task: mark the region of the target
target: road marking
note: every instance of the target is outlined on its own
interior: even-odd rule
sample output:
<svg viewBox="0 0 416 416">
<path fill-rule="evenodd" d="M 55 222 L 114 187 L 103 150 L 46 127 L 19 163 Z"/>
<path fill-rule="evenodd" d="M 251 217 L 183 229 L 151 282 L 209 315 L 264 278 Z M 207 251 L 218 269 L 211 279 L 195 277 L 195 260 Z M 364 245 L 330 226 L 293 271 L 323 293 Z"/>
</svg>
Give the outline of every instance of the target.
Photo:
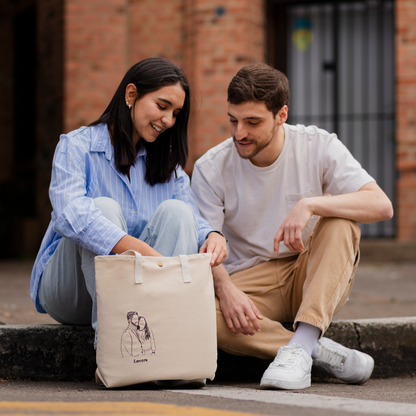
<svg viewBox="0 0 416 416">
<path fill-rule="evenodd" d="M 106 416 L 189 416 L 265 416 L 260 414 L 238 412 L 205 408 L 145 402 L 9 402 L 0 402 L 0 415 L 27 416 L 27 415 L 36 416 L 51 416 L 55 415 L 64 416 L 91 416 L 95 415 Z"/>
<path fill-rule="evenodd" d="M 221 387 L 207 387 L 200 390 L 175 390 L 176 393 L 186 394 L 190 394 L 241 400 L 251 400 L 266 403 L 331 410 L 343 411 L 347 412 L 374 415 L 379 415 L 412 416 L 416 415 L 416 404 L 412 404 L 382 401 L 367 400 L 337 397 L 303 393 L 302 392 L 296 393 L 280 390 L 264 390 L 243 388 Z"/>
</svg>

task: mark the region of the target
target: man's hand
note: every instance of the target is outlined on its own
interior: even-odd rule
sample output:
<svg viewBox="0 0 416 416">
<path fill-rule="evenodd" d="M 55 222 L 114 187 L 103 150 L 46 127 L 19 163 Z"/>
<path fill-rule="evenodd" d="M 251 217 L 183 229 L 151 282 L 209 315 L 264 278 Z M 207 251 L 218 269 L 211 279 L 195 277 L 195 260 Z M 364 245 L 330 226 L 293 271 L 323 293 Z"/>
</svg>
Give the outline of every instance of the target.
<svg viewBox="0 0 416 416">
<path fill-rule="evenodd" d="M 297 203 L 285 219 L 279 229 L 274 239 L 274 250 L 276 254 L 278 254 L 280 241 L 283 241 L 284 243 L 291 251 L 302 252 L 304 248 L 302 240 L 302 232 L 310 220 L 313 214 L 313 212 L 308 203 L 308 198 L 306 198 L 297 202 Z"/>
<path fill-rule="evenodd" d="M 387 196 L 375 182 L 370 182 L 363 186 L 356 192 L 341 195 L 329 196 L 308 197 L 300 200 L 285 219 L 278 231 L 274 240 L 274 250 L 277 255 L 280 241 L 284 241 L 284 244 L 292 251 L 297 251 L 302 252 L 304 248 L 301 238 L 301 234 L 313 215 L 324 217 L 334 217 L 347 219 L 364 224 L 388 220 L 392 218 L 393 214 L 393 208 L 391 202 Z"/>
<path fill-rule="evenodd" d="M 235 286 L 232 282 L 225 268 L 222 265 L 213 269 L 215 292 L 220 301 L 221 310 L 226 321 L 227 325 L 234 334 L 254 335 L 256 331 L 261 331 L 260 321 L 263 317 L 260 312 L 249 297 Z"/>
<path fill-rule="evenodd" d="M 227 324 L 231 331 L 235 334 L 254 335 L 256 331 L 261 331 L 261 326 L 259 320 L 264 319 L 260 313 L 260 312 L 249 297 L 243 292 L 234 286 L 234 288 L 229 290 L 226 295 L 220 299 L 220 303 L 221 309 Z"/>
<path fill-rule="evenodd" d="M 211 264 L 212 267 L 218 266 L 224 261 L 227 256 L 227 246 L 225 238 L 219 234 L 215 232 L 211 232 L 208 236 L 204 243 L 201 247 L 199 253 L 212 253 Z"/>
</svg>

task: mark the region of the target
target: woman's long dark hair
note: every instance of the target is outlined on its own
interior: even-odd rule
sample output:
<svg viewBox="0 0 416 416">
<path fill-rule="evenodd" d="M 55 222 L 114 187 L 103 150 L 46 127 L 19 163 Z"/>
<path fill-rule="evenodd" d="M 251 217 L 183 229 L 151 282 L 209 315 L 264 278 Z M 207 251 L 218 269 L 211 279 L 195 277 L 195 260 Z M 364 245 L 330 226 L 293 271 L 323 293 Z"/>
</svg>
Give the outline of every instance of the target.
<svg viewBox="0 0 416 416">
<path fill-rule="evenodd" d="M 89 125 L 93 126 L 102 123 L 106 123 L 110 129 L 114 148 L 115 164 L 120 172 L 127 175 L 131 166 L 135 163 L 136 151 L 143 147 L 147 150 L 145 179 L 148 184 L 153 185 L 169 181 L 173 173 L 178 166 L 184 168 L 188 157 L 188 144 L 187 131 L 190 112 L 190 89 L 183 71 L 171 62 L 161 58 L 148 58 L 134 65 L 125 75 L 107 108 L 99 119 Z M 177 84 L 181 85 L 185 93 L 185 99 L 183 107 L 177 116 L 174 126 L 161 133 L 155 141 L 151 143 L 139 139 L 138 148 L 134 150 L 133 141 L 133 125 L 130 114 L 130 109 L 126 106 L 125 97 L 126 86 L 131 83 L 137 87 L 138 98 L 142 97 L 163 87 Z"/>
</svg>

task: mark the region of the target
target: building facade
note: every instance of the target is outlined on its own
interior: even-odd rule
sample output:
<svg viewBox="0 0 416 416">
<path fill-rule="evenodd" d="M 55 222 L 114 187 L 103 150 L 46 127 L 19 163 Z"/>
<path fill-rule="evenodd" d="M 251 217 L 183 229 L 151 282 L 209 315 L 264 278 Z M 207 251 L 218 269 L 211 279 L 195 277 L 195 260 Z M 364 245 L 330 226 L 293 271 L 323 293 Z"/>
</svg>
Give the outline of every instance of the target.
<svg viewBox="0 0 416 416">
<path fill-rule="evenodd" d="M 209 0 L 173 0 L 156 2 L 148 0 L 6 0 L 0 4 L 0 46 L 2 59 L 0 63 L 0 118 L 2 151 L 0 155 L 0 189 L 3 195 L 0 204 L 0 231 L 3 257 L 35 253 L 49 221 L 51 210 L 48 191 L 53 153 L 60 134 L 90 123 L 101 115 L 127 69 L 133 64 L 147 57 L 160 56 L 175 62 L 185 70 L 193 90 L 194 108 L 190 130 L 190 155 L 187 171 L 191 173 L 194 162 L 210 148 L 229 137 L 226 96 L 226 89 L 233 75 L 244 65 L 256 61 L 264 61 L 286 72 L 290 69 L 290 45 L 292 41 L 290 13 L 295 5 L 309 7 L 337 3 L 342 8 L 344 3 L 355 3 L 366 10 L 384 5 L 385 0 L 302 2 L 271 0 L 224 0 L 220 2 Z M 395 215 L 392 232 L 380 236 L 395 238 L 399 241 L 416 241 L 416 3 L 412 0 L 390 0 L 391 10 L 386 16 L 391 16 L 392 64 L 392 148 L 381 152 L 390 153 L 393 169 L 391 174 Z M 302 42 L 316 42 L 317 34 L 306 20 L 299 21 L 297 46 L 302 49 Z M 370 153 L 381 146 L 377 141 L 369 144 Z M 331 62 L 323 68 L 331 70 Z M 383 163 L 377 168 L 384 172 Z"/>
</svg>

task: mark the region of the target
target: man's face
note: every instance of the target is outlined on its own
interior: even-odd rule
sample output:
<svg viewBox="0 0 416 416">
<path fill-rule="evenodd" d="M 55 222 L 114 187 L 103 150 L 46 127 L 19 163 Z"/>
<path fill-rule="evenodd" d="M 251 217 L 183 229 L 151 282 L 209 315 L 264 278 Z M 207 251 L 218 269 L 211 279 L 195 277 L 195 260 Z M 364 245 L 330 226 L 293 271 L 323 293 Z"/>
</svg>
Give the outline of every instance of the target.
<svg viewBox="0 0 416 416">
<path fill-rule="evenodd" d="M 231 133 L 237 150 L 240 157 L 251 160 L 257 166 L 256 159 L 261 159 L 262 153 L 266 152 L 270 144 L 277 140 L 277 133 L 276 135 L 279 116 L 274 117 L 272 112 L 267 109 L 265 103 L 248 101 L 240 104 L 234 104 L 228 103 L 228 113 L 230 120 Z"/>
<path fill-rule="evenodd" d="M 132 317 L 131 321 L 133 325 L 138 326 L 139 322 L 138 315 L 136 314 L 135 313 Z"/>
</svg>

